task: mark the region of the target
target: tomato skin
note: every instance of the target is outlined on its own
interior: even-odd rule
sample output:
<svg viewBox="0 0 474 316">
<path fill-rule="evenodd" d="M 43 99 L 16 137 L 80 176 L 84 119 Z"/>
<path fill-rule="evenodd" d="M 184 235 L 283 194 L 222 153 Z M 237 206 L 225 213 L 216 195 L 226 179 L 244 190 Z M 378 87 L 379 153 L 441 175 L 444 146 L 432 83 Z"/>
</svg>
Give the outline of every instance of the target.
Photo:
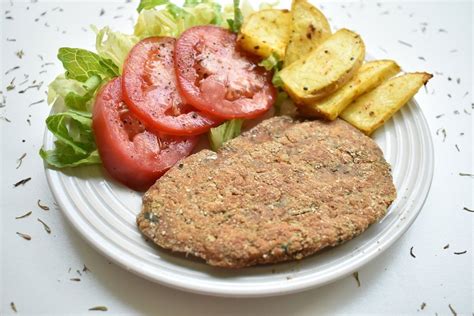
<svg viewBox="0 0 474 316">
<path fill-rule="evenodd" d="M 276 90 L 271 82 L 272 74 L 259 66 L 255 58 L 242 51 L 237 47 L 235 34 L 225 29 L 214 26 L 197 26 L 184 31 L 176 43 L 174 54 L 174 62 L 177 76 L 178 88 L 183 98 L 194 107 L 202 111 L 223 119 L 244 118 L 254 118 L 266 112 L 276 102 Z"/>
<path fill-rule="evenodd" d="M 98 150 L 104 167 L 113 178 L 134 190 L 142 191 L 147 189 L 172 166 L 181 159 L 189 155 L 197 142 L 197 137 L 185 137 L 158 135 L 147 131 L 144 127 L 128 109 L 122 101 L 121 77 L 117 77 L 106 84 L 99 92 L 96 98 L 93 111 L 93 129 Z"/>
<path fill-rule="evenodd" d="M 139 42 L 133 47 L 124 63 L 122 81 L 123 99 L 133 113 L 146 125 L 148 129 L 157 132 L 161 132 L 172 135 L 198 135 L 206 132 L 212 127 L 220 124 L 221 120 L 199 111 L 184 102 L 177 90 L 173 56 L 175 39 L 170 37 L 150 37 Z"/>
</svg>

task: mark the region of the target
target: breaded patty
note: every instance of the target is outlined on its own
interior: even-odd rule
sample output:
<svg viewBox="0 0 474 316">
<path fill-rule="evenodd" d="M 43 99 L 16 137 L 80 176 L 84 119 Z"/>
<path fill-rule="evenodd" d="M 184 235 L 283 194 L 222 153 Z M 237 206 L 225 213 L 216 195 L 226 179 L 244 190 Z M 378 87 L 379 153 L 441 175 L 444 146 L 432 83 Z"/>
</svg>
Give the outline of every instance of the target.
<svg viewBox="0 0 474 316">
<path fill-rule="evenodd" d="M 215 266 L 237 268 L 303 258 L 327 247 L 335 246 L 355 237 L 381 218 L 396 196 L 389 165 L 375 142 L 344 121 L 338 119 L 332 122 L 314 121 L 300 122 L 284 116 L 269 119 L 225 144 L 217 153 L 207 150 L 201 151 L 184 159 L 171 169 L 146 192 L 143 199 L 143 208 L 137 219 L 138 226 L 144 235 L 163 248 L 194 255 Z"/>
</svg>

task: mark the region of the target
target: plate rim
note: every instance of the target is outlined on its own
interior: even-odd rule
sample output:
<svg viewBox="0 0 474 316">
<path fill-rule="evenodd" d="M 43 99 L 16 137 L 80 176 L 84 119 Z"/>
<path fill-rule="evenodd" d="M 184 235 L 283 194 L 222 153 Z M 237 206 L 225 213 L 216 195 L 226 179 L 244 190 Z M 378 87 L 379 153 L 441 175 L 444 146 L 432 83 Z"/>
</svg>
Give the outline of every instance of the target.
<svg viewBox="0 0 474 316">
<path fill-rule="evenodd" d="M 55 185 L 53 181 L 53 172 L 61 172 L 55 169 L 50 168 L 44 163 L 46 178 L 50 189 L 63 214 L 74 229 L 79 233 L 80 237 L 100 253 L 122 268 L 150 281 L 170 287 L 192 293 L 223 297 L 265 297 L 283 295 L 300 292 L 329 284 L 350 275 L 369 262 L 373 260 L 389 248 L 410 228 L 422 209 L 428 197 L 432 183 L 434 171 L 434 152 L 433 141 L 429 125 L 421 108 L 415 98 L 411 98 L 408 102 L 413 104 L 419 115 L 421 129 L 426 130 L 427 162 L 427 180 L 420 191 L 424 197 L 409 207 L 412 211 L 410 217 L 405 219 L 401 227 L 377 245 L 376 249 L 365 252 L 361 258 L 351 264 L 343 266 L 335 271 L 330 272 L 316 281 L 310 278 L 302 280 L 294 279 L 289 282 L 281 282 L 276 286 L 262 290 L 256 287 L 242 288 L 226 288 L 212 284 L 191 284 L 184 279 L 177 280 L 156 273 L 152 274 L 140 270 L 139 262 L 132 258 L 132 264 L 127 264 L 123 257 L 101 244 L 96 242 L 74 218 L 78 215 L 74 207 L 68 207 L 66 202 L 61 197 L 60 186 Z M 46 145 L 50 133 L 45 126 L 42 146 Z"/>
</svg>

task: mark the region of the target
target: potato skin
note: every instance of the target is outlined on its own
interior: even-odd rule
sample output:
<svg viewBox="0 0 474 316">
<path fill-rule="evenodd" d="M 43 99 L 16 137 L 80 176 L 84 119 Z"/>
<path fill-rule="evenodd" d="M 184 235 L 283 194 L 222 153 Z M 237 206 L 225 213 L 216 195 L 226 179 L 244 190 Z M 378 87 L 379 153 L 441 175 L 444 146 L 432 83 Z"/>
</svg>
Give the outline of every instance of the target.
<svg viewBox="0 0 474 316">
<path fill-rule="evenodd" d="M 299 106 L 299 112 L 306 116 L 322 118 L 328 120 L 335 120 L 344 109 L 359 96 L 367 92 L 372 90 L 381 84 L 381 83 L 397 74 L 400 70 L 399 64 L 392 60 L 376 60 L 365 63 L 361 66 L 355 76 L 341 88 L 334 93 L 325 98 L 315 102 L 310 105 L 303 105 Z"/>
<path fill-rule="evenodd" d="M 280 76 L 283 82 L 283 87 L 296 104 L 311 104 L 327 96 L 337 90 L 351 79 L 357 72 L 365 57 L 365 46 L 360 36 L 352 31 L 345 29 L 341 29 L 332 35 L 317 48 L 306 56 L 294 62 L 285 68 L 280 72 Z"/>
<path fill-rule="evenodd" d="M 289 40 L 290 34 L 291 15 L 288 10 L 266 9 L 255 12 L 248 17 L 242 26 L 238 39 L 239 46 L 246 51 L 265 58 L 274 53 L 280 58 L 283 59 L 285 55 L 285 51 Z"/>
<path fill-rule="evenodd" d="M 295 61 L 308 54 L 318 46 L 331 35 L 331 31 L 330 26 L 324 14 L 315 7 L 305 0 L 294 0 L 292 4 L 291 15 L 292 15 L 290 40 L 286 49 L 284 64 L 284 66 L 288 66 Z"/>
<path fill-rule="evenodd" d="M 420 72 L 416 73 L 408 73 L 388 80 L 373 90 L 363 95 L 357 99 L 351 104 L 341 113 L 340 117 L 360 130 L 367 135 L 372 134 L 377 128 L 381 126 L 389 119 L 417 93 L 419 89 L 429 81 L 434 76 L 425 72 Z"/>
</svg>

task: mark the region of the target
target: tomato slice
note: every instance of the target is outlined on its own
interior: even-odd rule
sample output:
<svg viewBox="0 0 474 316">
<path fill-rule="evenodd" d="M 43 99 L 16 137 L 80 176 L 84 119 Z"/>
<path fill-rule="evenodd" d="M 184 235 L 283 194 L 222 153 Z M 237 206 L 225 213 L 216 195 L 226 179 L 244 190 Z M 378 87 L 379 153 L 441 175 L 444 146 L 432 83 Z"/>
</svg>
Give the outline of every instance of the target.
<svg viewBox="0 0 474 316">
<path fill-rule="evenodd" d="M 211 127 L 219 124 L 221 120 L 212 117 L 208 114 L 203 113 L 184 103 L 179 94 L 176 87 L 176 77 L 174 68 L 173 53 L 176 39 L 168 37 L 151 37 L 141 41 L 133 47 L 124 64 L 122 77 L 123 99 L 133 113 L 145 124 L 148 129 L 174 135 L 195 135 L 207 132 Z"/>
<path fill-rule="evenodd" d="M 255 58 L 239 50 L 236 45 L 236 35 L 225 29 L 214 26 L 199 26 L 187 29 L 176 42 L 174 57 L 179 89 L 183 98 L 190 104 L 199 110 L 224 119 L 239 118 L 255 118 L 269 109 L 274 103 L 276 99 L 276 91 L 271 82 L 271 73 L 259 66 Z"/>
<path fill-rule="evenodd" d="M 118 77 L 106 84 L 97 95 L 93 111 L 93 129 L 99 153 L 105 168 L 113 178 L 135 190 L 146 190 L 162 175 L 179 160 L 189 155 L 197 142 L 197 137 L 190 137 L 168 136 L 149 132 L 128 108 L 122 100 L 121 78 Z"/>
</svg>

